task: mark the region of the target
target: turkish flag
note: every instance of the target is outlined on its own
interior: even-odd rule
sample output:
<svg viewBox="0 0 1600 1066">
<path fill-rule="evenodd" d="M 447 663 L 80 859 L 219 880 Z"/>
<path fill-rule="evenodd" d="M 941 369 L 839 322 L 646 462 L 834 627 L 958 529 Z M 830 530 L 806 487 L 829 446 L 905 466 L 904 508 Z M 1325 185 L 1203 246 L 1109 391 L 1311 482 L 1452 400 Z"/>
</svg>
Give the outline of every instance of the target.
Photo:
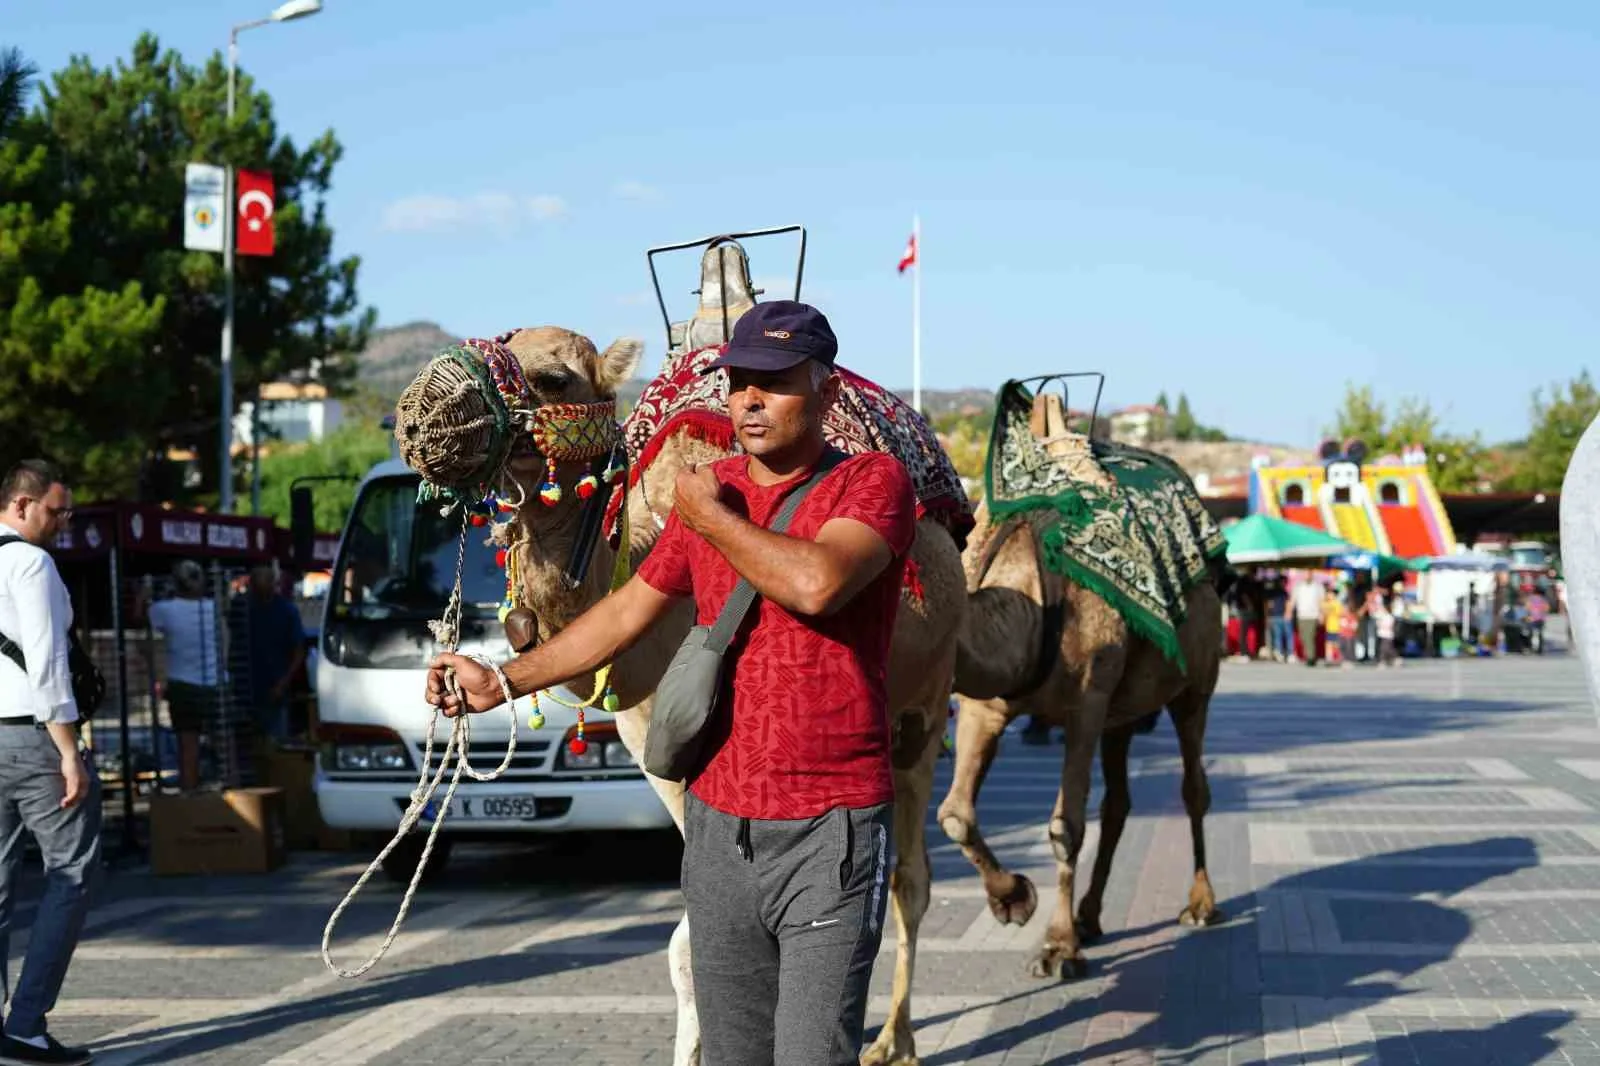
<svg viewBox="0 0 1600 1066">
<path fill-rule="evenodd" d="M 904 273 L 907 268 L 915 264 L 917 258 L 916 237 L 914 233 L 908 240 L 906 249 L 898 265 L 898 273 Z"/>
<path fill-rule="evenodd" d="M 274 251 L 274 187 L 271 175 L 265 172 L 237 170 L 236 214 L 235 225 L 237 254 L 242 255 L 271 256 Z"/>
</svg>

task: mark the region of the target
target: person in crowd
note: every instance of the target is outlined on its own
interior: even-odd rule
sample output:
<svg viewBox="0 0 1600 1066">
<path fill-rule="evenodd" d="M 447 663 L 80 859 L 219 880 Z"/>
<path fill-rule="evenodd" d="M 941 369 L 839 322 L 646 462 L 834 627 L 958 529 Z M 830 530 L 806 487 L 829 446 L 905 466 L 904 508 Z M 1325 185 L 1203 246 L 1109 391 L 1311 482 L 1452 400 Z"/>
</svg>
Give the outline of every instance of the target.
<svg viewBox="0 0 1600 1066">
<path fill-rule="evenodd" d="M 1303 655 L 1308 666 L 1315 666 L 1319 660 L 1319 654 L 1323 641 L 1323 608 L 1325 593 L 1322 584 L 1310 575 L 1303 575 L 1292 593 L 1292 609 Z"/>
<path fill-rule="evenodd" d="M 206 595 L 204 571 L 196 561 L 182 560 L 173 570 L 174 595 L 144 606 L 151 630 L 163 637 L 166 659 L 166 695 L 170 719 L 178 742 L 179 789 L 185 793 L 199 786 L 199 754 L 201 734 L 219 722 L 224 655 L 219 645 L 219 629 L 214 600 Z"/>
<path fill-rule="evenodd" d="M 1366 608 L 1377 640 L 1377 663 L 1380 668 L 1388 668 L 1400 664 L 1395 649 L 1396 617 L 1381 590 L 1374 588 L 1369 596 Z"/>
<path fill-rule="evenodd" d="M 288 697 L 293 680 L 306 658 L 305 633 L 298 609 L 279 589 L 280 576 L 276 561 L 255 566 L 250 573 L 247 593 L 236 600 L 231 609 L 231 641 L 233 648 L 246 649 L 245 668 L 236 684 L 261 738 L 281 744 L 289 735 Z"/>
<path fill-rule="evenodd" d="M 1267 589 L 1266 599 L 1267 632 L 1270 655 L 1275 661 L 1288 663 L 1293 660 L 1293 617 L 1290 599 L 1282 576 L 1272 579 Z"/>
<path fill-rule="evenodd" d="M 1324 658 L 1329 664 L 1349 665 L 1344 642 L 1343 631 L 1345 607 L 1337 589 L 1331 585 L 1326 588 L 1321 609 L 1322 613 L 1321 617 L 1324 642 Z"/>
</svg>

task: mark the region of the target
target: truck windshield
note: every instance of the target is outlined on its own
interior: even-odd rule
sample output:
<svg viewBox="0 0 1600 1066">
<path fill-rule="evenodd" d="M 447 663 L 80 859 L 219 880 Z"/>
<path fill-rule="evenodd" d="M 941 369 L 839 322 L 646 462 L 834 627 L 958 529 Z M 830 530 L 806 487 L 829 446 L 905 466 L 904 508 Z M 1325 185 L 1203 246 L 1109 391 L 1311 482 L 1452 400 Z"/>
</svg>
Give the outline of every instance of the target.
<svg viewBox="0 0 1600 1066">
<path fill-rule="evenodd" d="M 461 528 L 460 512 L 441 517 L 438 503 L 417 504 L 417 477 L 397 477 L 369 482 L 356 501 L 330 594 L 333 618 L 357 620 L 437 618 L 445 607 L 455 583 Z M 504 594 L 505 577 L 484 527 L 468 527 L 461 573 L 464 615 L 493 618 Z"/>
</svg>

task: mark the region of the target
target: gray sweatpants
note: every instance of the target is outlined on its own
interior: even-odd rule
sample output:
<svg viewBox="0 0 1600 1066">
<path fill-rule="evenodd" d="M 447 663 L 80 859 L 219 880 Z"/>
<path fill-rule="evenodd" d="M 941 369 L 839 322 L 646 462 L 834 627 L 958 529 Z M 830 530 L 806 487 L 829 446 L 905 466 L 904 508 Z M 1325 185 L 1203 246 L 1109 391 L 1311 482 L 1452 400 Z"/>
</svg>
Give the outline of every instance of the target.
<svg viewBox="0 0 1600 1066">
<path fill-rule="evenodd" d="M 856 1066 L 862 1044 L 868 986 L 887 907 L 891 805 L 859 809 L 837 807 L 814 818 L 794 820 L 741 819 L 711 808 L 689 792 L 686 801 L 682 884 L 689 922 L 692 972 L 705 1066 Z"/>
<path fill-rule="evenodd" d="M 99 871 L 102 800 L 97 773 L 88 767 L 88 793 L 71 809 L 63 810 L 64 782 L 58 750 L 44 729 L 31 726 L 0 725 L 0 974 L 9 1000 L 4 1029 L 9 1035 L 31 1037 L 45 1033 L 46 1015 L 54 1006 L 84 924 Z M 45 886 L 32 923 L 30 939 L 19 978 L 13 986 L 8 969 L 9 936 L 15 901 L 15 879 L 23 858 L 22 829 L 30 831 L 39 846 L 45 872 Z"/>
</svg>

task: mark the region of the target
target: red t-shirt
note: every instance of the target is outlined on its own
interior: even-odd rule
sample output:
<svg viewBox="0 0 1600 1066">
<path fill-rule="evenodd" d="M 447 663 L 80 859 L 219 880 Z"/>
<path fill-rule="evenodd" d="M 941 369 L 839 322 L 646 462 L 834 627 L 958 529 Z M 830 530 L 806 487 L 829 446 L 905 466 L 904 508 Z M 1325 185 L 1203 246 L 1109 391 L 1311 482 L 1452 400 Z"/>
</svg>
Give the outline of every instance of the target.
<svg viewBox="0 0 1600 1066">
<path fill-rule="evenodd" d="M 690 780 L 690 788 L 705 804 L 733 816 L 767 819 L 812 818 L 836 806 L 866 807 L 893 799 L 885 673 L 907 553 L 915 534 L 915 503 L 909 478 L 899 460 L 881 452 L 849 457 L 828 473 L 804 498 L 785 533 L 810 541 L 831 518 L 847 518 L 863 523 L 882 537 L 894 554 L 890 564 L 844 607 L 829 617 L 800 617 L 758 595 L 727 653 L 732 696 L 720 704 L 731 709 L 711 721 L 706 766 Z M 715 547 L 680 523 L 674 512 L 638 574 L 662 594 L 695 597 L 698 623 L 712 626 L 740 577 Z M 748 457 L 740 455 L 713 463 L 727 505 L 754 523 L 768 528 L 789 492 L 809 479 L 809 472 L 772 486 L 758 486 L 747 474 Z"/>
</svg>

